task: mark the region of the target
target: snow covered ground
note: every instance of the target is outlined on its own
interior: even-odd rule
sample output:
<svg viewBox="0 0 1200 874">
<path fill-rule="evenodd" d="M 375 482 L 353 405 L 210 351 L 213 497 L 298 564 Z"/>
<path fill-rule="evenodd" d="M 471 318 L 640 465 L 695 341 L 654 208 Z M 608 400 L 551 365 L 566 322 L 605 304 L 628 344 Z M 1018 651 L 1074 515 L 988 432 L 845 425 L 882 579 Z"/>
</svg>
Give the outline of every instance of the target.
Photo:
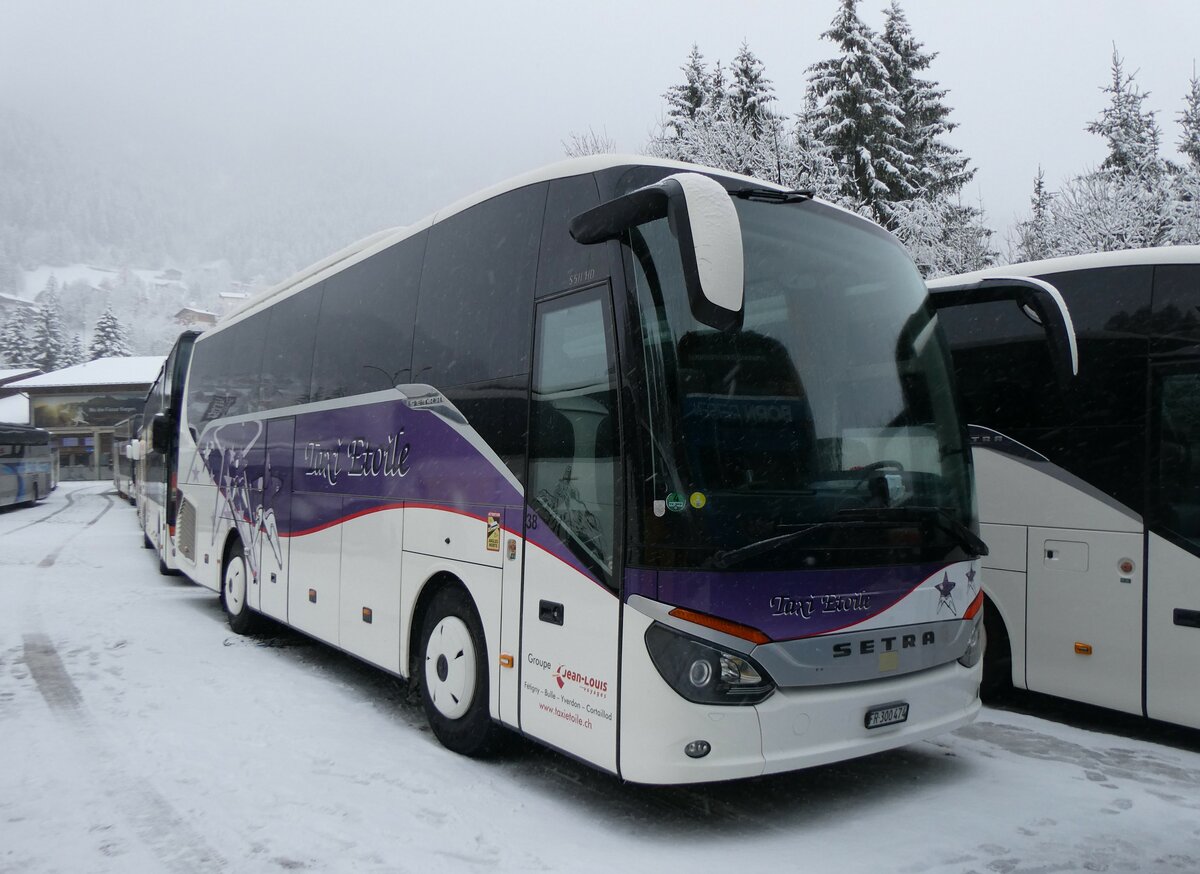
<svg viewBox="0 0 1200 874">
<path fill-rule="evenodd" d="M 66 483 L 40 506 L 0 512 L 0 872 L 249 872 L 291 870 L 354 872 L 496 871 L 649 872 L 705 871 L 918 872 L 1200 871 L 1200 732 L 1145 729 L 1139 721 L 1100 719 L 1101 731 L 986 707 L 977 723 L 953 735 L 878 756 L 773 778 L 682 789 L 632 787 L 528 743 L 498 761 L 471 761 L 442 750 L 425 726 L 423 715 L 394 678 L 286 631 L 248 640 L 229 632 L 214 595 L 179 578 L 159 576 L 153 553 L 143 550 L 134 512 L 104 483 Z"/>
</svg>

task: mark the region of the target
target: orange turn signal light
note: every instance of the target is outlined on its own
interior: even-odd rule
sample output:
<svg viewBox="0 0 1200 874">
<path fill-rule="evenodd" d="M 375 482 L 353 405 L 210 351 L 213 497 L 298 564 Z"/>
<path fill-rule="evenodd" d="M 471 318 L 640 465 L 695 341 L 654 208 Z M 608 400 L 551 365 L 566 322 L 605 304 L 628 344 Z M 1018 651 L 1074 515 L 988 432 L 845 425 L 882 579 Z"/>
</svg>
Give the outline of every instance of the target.
<svg viewBox="0 0 1200 874">
<path fill-rule="evenodd" d="M 765 644 L 771 641 L 769 637 L 757 629 L 729 620 L 723 619 L 683 608 L 676 608 L 670 611 L 670 616 L 700 625 L 758 644 Z"/>
<path fill-rule="evenodd" d="M 964 620 L 968 620 L 972 619 L 982 610 L 984 603 L 984 594 L 981 589 L 964 614 Z"/>
<path fill-rule="evenodd" d="M 1080 642 L 1075 642 L 1074 647 L 1075 654 L 1089 656 L 1093 654 L 1093 648 L 1091 644 Z"/>
</svg>

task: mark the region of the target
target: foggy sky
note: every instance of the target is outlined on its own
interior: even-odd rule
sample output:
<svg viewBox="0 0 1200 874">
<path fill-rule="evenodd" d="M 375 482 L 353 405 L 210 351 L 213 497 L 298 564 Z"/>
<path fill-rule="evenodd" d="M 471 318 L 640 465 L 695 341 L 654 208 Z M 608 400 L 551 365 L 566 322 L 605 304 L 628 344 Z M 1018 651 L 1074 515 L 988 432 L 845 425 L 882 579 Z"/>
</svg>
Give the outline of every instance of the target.
<svg viewBox="0 0 1200 874">
<path fill-rule="evenodd" d="M 837 10 L 837 0 L 777 2 L 602 2 L 409 3 L 356 0 L 338 2 L 119 0 L 0 0 L 0 100 L 55 128 L 154 153 L 218 161 L 247 153 L 267 156 L 281 168 L 330 166 L 395 186 L 396 223 L 411 222 L 467 193 L 563 156 L 562 140 L 589 127 L 614 139 L 620 151 L 640 152 L 665 110 L 661 94 L 682 79 L 679 69 L 695 41 L 709 62 L 731 60 L 744 38 L 765 64 L 783 113 L 801 109 L 807 65 L 835 54 L 835 47 L 819 39 Z M 950 137 L 979 170 L 964 196 L 986 208 L 990 224 L 1002 232 L 1025 213 L 1039 163 L 1051 189 L 1104 159 L 1104 142 L 1083 129 L 1103 109 L 1114 41 L 1158 117 L 1167 157 L 1176 157 L 1177 120 L 1200 47 L 1200 1 L 1133 2 L 908 0 L 902 4 L 916 37 L 939 55 L 928 74 L 946 88 L 958 130 Z M 862 3 L 859 15 L 878 30 L 885 0 Z"/>
</svg>

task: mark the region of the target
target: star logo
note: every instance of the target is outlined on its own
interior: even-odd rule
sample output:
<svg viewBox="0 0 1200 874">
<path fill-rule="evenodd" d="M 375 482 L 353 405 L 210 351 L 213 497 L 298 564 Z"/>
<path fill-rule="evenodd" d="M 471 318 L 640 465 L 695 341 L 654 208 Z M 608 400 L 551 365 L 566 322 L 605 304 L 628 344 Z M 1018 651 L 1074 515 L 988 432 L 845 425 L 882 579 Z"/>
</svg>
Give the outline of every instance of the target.
<svg viewBox="0 0 1200 874">
<path fill-rule="evenodd" d="M 957 610 L 953 600 L 952 593 L 957 584 L 949 580 L 947 571 L 944 575 L 943 580 L 934 587 L 940 595 L 937 610 L 939 615 L 944 605 L 953 615 L 957 615 Z"/>
</svg>

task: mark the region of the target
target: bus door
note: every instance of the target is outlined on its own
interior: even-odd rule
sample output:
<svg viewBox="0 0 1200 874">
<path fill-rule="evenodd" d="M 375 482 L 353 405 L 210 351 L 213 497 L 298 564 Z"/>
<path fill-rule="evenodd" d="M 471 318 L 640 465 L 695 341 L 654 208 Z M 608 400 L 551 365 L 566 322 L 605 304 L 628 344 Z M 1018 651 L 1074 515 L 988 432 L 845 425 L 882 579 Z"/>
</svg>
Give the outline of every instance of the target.
<svg viewBox="0 0 1200 874">
<path fill-rule="evenodd" d="M 259 572 L 258 603 L 253 603 L 263 614 L 287 622 L 289 538 L 279 536 L 281 531 L 290 531 L 291 514 L 295 418 L 282 418 L 267 421 L 263 473 L 254 527 Z"/>
<path fill-rule="evenodd" d="M 522 587 L 519 714 L 522 731 L 548 744 L 615 772 L 616 760 L 619 612 L 616 545 L 619 536 L 617 370 L 609 284 L 604 284 L 541 302 L 536 309 L 525 521 L 526 545 Z"/>
<path fill-rule="evenodd" d="M 1146 552 L 1146 716 L 1200 728 L 1200 700 L 1196 684 L 1196 665 L 1200 663 L 1200 362 L 1152 365 L 1150 444 L 1151 483 Z"/>
</svg>

